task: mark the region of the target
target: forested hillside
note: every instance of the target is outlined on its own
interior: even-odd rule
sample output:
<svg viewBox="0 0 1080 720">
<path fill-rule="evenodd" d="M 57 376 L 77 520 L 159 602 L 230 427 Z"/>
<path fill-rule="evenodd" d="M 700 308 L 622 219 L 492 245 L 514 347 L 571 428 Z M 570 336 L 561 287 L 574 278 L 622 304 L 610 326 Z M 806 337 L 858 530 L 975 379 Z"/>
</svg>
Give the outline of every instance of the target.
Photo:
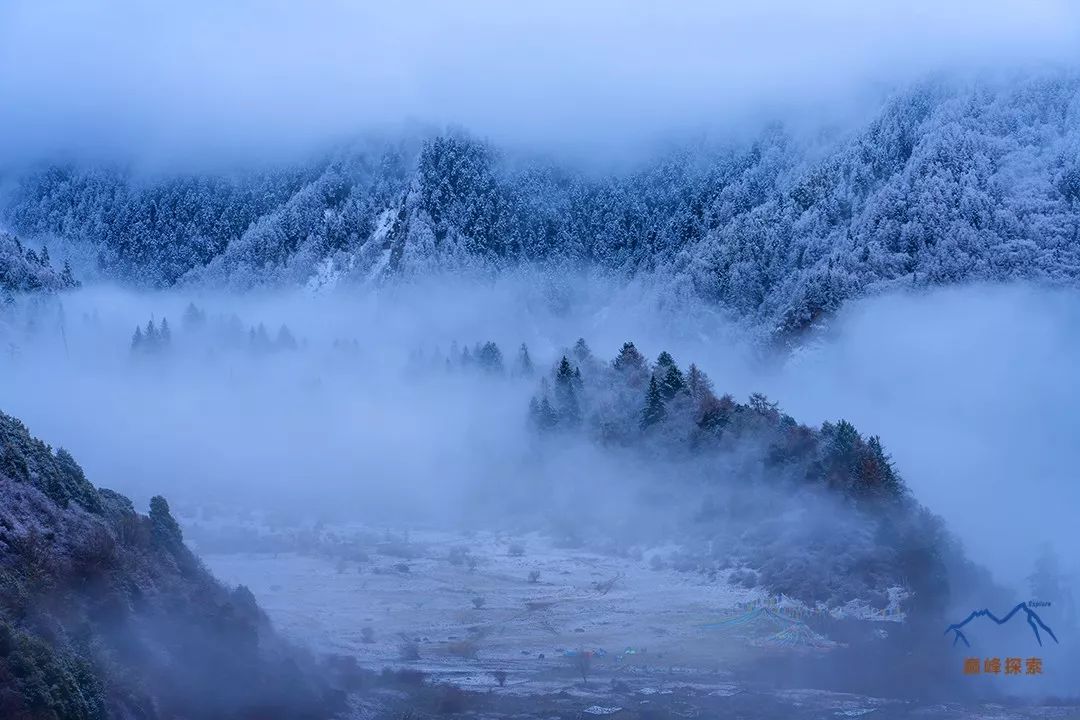
<svg viewBox="0 0 1080 720">
<path fill-rule="evenodd" d="M 461 269 L 494 272 L 519 265 L 582 266 L 595 272 L 652 276 L 675 292 L 715 302 L 756 326 L 780 333 L 804 327 L 850 298 L 889 287 L 1016 279 L 1074 283 L 1080 275 L 1080 84 L 1073 75 L 1041 75 L 968 82 L 928 82 L 898 93 L 882 106 L 871 121 L 852 131 L 815 135 L 774 125 L 748 143 L 686 147 L 621 174 L 601 176 L 570 166 L 514 157 L 485 142 L 460 133 L 388 143 L 358 143 L 310 164 L 238 176 L 143 176 L 114 167 L 52 166 L 10 177 L 0 216 L 9 229 L 25 238 L 57 238 L 91 256 L 105 276 L 148 287 L 204 282 L 238 287 L 380 281 L 397 276 Z"/>
<path fill-rule="evenodd" d="M 605 531 L 641 539 L 650 532 L 634 522 L 661 526 L 672 517 L 674 532 L 691 547 L 702 547 L 700 556 L 682 558 L 678 563 L 694 568 L 734 565 L 733 579 L 815 604 L 838 608 L 859 598 L 881 608 L 903 596 L 902 608 L 924 618 L 937 616 L 957 598 L 949 579 L 964 579 L 959 595 L 990 588 L 939 518 L 922 506 L 907 488 L 878 437 L 861 433 L 844 419 L 812 427 L 799 422 L 762 394 L 754 393 L 745 403 L 715 389 L 713 381 L 694 363 L 683 366 L 667 351 L 650 361 L 629 341 L 609 360 L 596 354 L 581 338 L 550 367 L 535 364 L 525 344 L 510 358 L 493 342 L 413 355 L 410 364 L 413 374 L 468 373 L 496 385 L 506 375 L 535 384 L 536 390 L 523 414 L 538 443 L 537 457 L 551 458 L 574 452 L 582 441 L 611 457 L 627 458 L 629 466 L 649 469 L 642 486 L 651 512 L 645 517 L 626 512 L 626 527 Z M 584 518 L 565 507 L 554 521 L 557 531 L 580 537 Z M 572 475 L 566 482 L 603 487 L 603 482 L 588 472 Z M 626 491 L 636 481 L 626 477 L 620 490 Z M 616 502 L 601 490 L 599 502 Z M 557 494 L 554 484 L 540 492 Z"/>
<path fill-rule="evenodd" d="M 314 662 L 276 636 L 251 593 L 244 586 L 229 590 L 217 582 L 187 547 L 164 497 L 152 498 L 147 516 L 137 512 L 128 498 L 106 489 L 95 489 L 71 455 L 34 439 L 20 422 L 0 412 L 0 716 L 6 719 L 189 718 L 310 718 L 330 716 L 339 702 Z"/>
</svg>

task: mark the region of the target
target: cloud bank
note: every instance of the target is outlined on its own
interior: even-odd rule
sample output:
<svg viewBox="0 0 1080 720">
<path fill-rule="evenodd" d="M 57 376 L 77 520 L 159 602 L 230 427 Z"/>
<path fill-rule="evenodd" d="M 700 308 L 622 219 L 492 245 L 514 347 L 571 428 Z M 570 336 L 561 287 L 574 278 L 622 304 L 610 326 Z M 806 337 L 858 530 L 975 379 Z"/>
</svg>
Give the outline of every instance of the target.
<svg viewBox="0 0 1080 720">
<path fill-rule="evenodd" d="M 257 157 L 304 150 L 351 134 L 409 123 L 458 124 L 502 142 L 587 148 L 623 146 L 667 133 L 720 127 L 762 113 L 835 112 L 874 92 L 935 71 L 1071 62 L 1080 48 L 1080 9 L 1065 0 L 932 3 L 928 1 L 865 3 L 843 0 L 810 3 L 774 0 L 750 4 L 691 2 L 677 8 L 644 1 L 501 3 L 489 1 L 449 4 L 420 0 L 396 3 L 209 1 L 146 4 L 132 0 L 46 3 L 14 0 L 0 7 L 0 156 L 25 160 L 65 153 L 151 156 L 176 161 L 192 157 Z"/>
</svg>

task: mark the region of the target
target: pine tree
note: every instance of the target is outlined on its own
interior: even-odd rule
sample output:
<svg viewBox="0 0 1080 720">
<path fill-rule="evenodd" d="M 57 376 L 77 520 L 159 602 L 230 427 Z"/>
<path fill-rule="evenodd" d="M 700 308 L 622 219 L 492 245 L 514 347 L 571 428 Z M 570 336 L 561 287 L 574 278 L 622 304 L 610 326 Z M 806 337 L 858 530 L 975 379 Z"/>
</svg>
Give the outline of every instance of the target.
<svg viewBox="0 0 1080 720">
<path fill-rule="evenodd" d="M 676 366 L 673 357 L 666 351 L 661 351 L 653 368 L 653 372 L 660 375 L 662 378 L 666 373 L 667 369 Z"/>
<path fill-rule="evenodd" d="M 493 374 L 502 374 L 504 370 L 502 354 L 496 343 L 489 341 L 479 348 L 476 358 L 477 364 L 483 371 Z"/>
<path fill-rule="evenodd" d="M 686 391 L 686 383 L 681 372 L 677 366 L 671 364 L 662 376 L 660 380 L 660 387 L 661 393 L 665 401 L 669 401 L 677 395 Z"/>
<path fill-rule="evenodd" d="M 536 426 L 542 431 L 549 431 L 555 428 L 559 423 L 559 415 L 545 394 L 537 405 L 536 420 Z"/>
<path fill-rule="evenodd" d="M 273 349 L 273 344 L 270 339 L 269 335 L 264 323 L 260 322 L 257 326 L 253 327 L 249 332 L 249 346 L 252 351 L 260 354 L 268 352 Z"/>
<path fill-rule="evenodd" d="M 640 426 L 643 430 L 662 422 L 666 417 L 666 409 L 659 385 L 654 374 L 650 379 L 648 390 L 646 396 L 646 402 L 641 414 Z"/>
<path fill-rule="evenodd" d="M 293 351 L 297 349 L 298 345 L 293 335 L 286 325 L 282 324 L 278 331 L 274 345 L 278 350 Z"/>
<path fill-rule="evenodd" d="M 185 331 L 191 331 L 199 328 L 205 324 L 205 313 L 196 306 L 193 302 L 189 302 L 188 306 L 186 307 L 182 316 L 182 326 Z"/>
<path fill-rule="evenodd" d="M 157 329 L 152 318 L 148 322 L 144 331 L 143 346 L 148 353 L 153 353 L 157 351 L 159 344 L 159 338 Z"/>
<path fill-rule="evenodd" d="M 131 351 L 136 353 L 144 350 L 143 343 L 144 345 L 144 339 L 141 327 L 137 325 L 131 340 Z"/>
<path fill-rule="evenodd" d="M 635 370 L 644 368 L 644 358 L 636 348 L 633 342 L 625 342 L 613 363 L 616 370 Z"/>
<path fill-rule="evenodd" d="M 555 372 L 554 377 L 555 392 L 561 421 L 568 425 L 574 425 L 581 421 L 581 411 L 577 395 L 577 373 L 575 368 L 571 365 L 567 357 L 563 356 Z"/>
<path fill-rule="evenodd" d="M 515 372 L 518 376 L 525 377 L 531 377 L 534 372 L 534 366 L 527 347 L 525 343 L 522 343 L 519 350 Z"/>
<path fill-rule="evenodd" d="M 61 276 L 61 280 L 65 288 L 75 288 L 79 287 L 81 283 L 75 279 L 69 262 L 65 259 Z"/>
<path fill-rule="evenodd" d="M 168 323 L 167 318 L 163 317 L 159 331 L 159 346 L 162 348 L 168 348 L 171 343 L 171 331 Z"/>
<path fill-rule="evenodd" d="M 834 425 L 823 423 L 822 432 L 824 436 L 825 467 L 828 481 L 831 485 L 847 492 L 853 490 L 858 478 L 857 473 L 859 469 L 860 451 L 863 442 L 858 432 L 852 424 L 845 420 L 840 420 Z"/>
<path fill-rule="evenodd" d="M 43 267 L 51 267 L 51 260 L 47 246 L 48 245 L 43 245 L 41 254 L 39 259 L 40 263 Z"/>
<path fill-rule="evenodd" d="M 575 344 L 572 353 L 579 363 L 584 363 L 592 356 L 591 351 L 584 338 L 579 338 Z"/>
<path fill-rule="evenodd" d="M 540 404 L 535 395 L 530 398 L 528 418 L 531 427 L 538 429 L 540 426 Z"/>
<path fill-rule="evenodd" d="M 868 439 L 866 445 L 866 458 L 862 466 L 867 469 L 875 489 L 882 491 L 889 495 L 897 496 L 903 492 L 903 484 L 897 475 L 890 458 L 884 450 L 879 437 L 875 435 Z"/>
</svg>

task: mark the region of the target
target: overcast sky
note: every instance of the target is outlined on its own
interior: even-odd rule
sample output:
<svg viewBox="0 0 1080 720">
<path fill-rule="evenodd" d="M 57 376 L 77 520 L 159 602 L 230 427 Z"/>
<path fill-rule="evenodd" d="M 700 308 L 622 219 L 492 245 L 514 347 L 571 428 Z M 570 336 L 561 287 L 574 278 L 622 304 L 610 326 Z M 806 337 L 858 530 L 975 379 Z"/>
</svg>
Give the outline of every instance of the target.
<svg viewBox="0 0 1080 720">
<path fill-rule="evenodd" d="M 170 153 L 289 150 L 383 124 L 410 121 L 459 124 L 500 142 L 632 143 L 667 131 L 721 124 L 765 110 L 835 106 L 867 92 L 938 70 L 1064 62 L 1080 50 L 1080 10 L 1068 0 L 861 1 L 857 0 L 650 3 L 637 0 L 448 3 L 411 0 L 378 3 L 187 0 L 170 4 L 114 0 L 6 0 L 0 9 L 0 151 L 8 158 L 32 157 L 65 149 Z"/>
</svg>

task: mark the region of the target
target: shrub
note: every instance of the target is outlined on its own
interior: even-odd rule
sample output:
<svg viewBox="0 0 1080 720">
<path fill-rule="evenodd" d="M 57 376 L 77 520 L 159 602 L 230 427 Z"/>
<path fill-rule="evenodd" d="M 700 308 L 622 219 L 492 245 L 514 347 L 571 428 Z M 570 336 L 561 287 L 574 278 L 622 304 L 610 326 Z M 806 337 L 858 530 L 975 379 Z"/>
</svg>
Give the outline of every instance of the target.
<svg viewBox="0 0 1080 720">
<path fill-rule="evenodd" d="M 486 603 L 486 599 L 482 596 L 474 596 L 471 600 L 474 608 L 478 610 L 483 608 Z"/>
</svg>

